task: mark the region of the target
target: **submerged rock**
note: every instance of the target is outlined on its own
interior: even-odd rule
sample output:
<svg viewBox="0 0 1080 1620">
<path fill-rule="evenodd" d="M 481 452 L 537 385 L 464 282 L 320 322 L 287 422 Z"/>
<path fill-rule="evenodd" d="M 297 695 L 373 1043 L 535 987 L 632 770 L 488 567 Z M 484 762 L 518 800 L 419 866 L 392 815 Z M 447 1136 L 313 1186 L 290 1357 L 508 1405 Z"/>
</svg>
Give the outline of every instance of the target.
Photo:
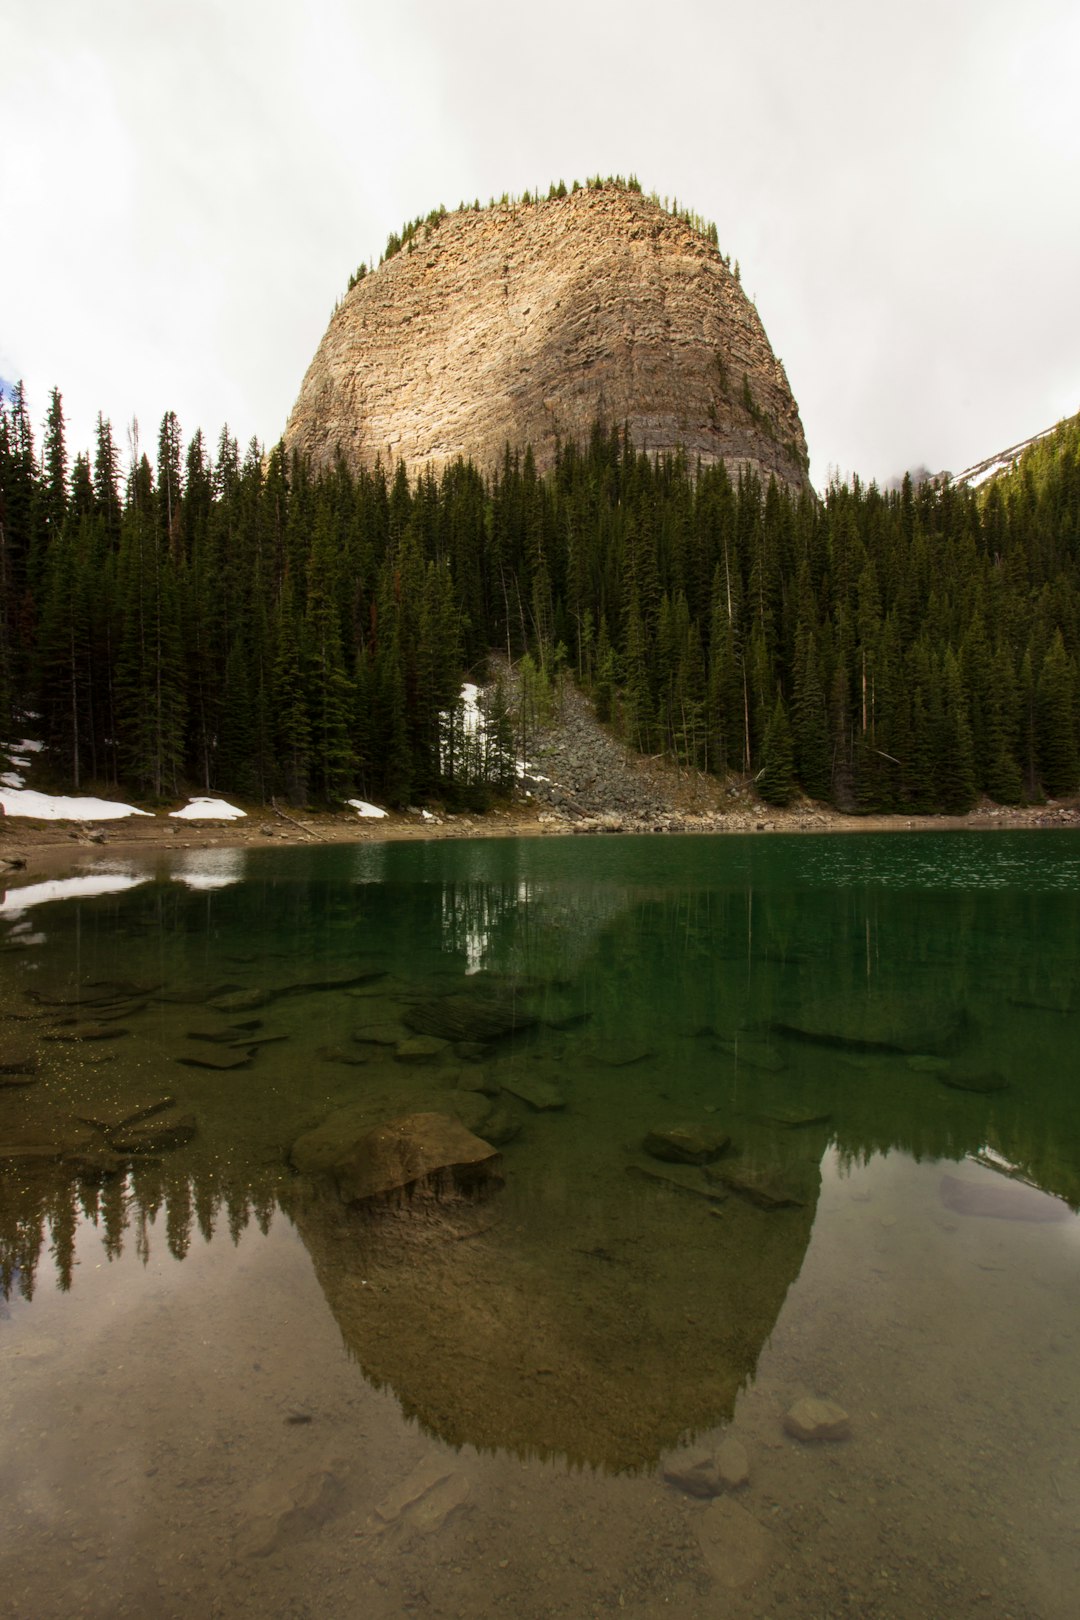
<svg viewBox="0 0 1080 1620">
<path fill-rule="evenodd" d="M 448 1099 L 454 1114 L 467 1130 L 486 1140 L 490 1140 L 483 1128 L 492 1115 L 493 1110 L 491 1102 L 479 1092 L 452 1090 Z"/>
<path fill-rule="evenodd" d="M 470 1493 L 469 1480 L 438 1457 L 431 1457 L 420 1463 L 403 1482 L 391 1490 L 375 1509 L 375 1519 L 378 1528 L 387 1529 L 401 1526 L 425 1534 L 431 1534 L 438 1530 L 454 1510 L 466 1501 Z"/>
<path fill-rule="evenodd" d="M 412 1032 L 402 1022 L 389 1022 L 385 1021 L 365 1025 L 353 1033 L 353 1039 L 360 1044 L 390 1047 L 395 1047 L 412 1038 Z"/>
<path fill-rule="evenodd" d="M 494 1146 L 501 1147 L 516 1139 L 520 1135 L 522 1127 L 521 1121 L 504 1107 L 498 1106 L 491 1111 L 486 1120 L 482 1131 L 477 1133 Z"/>
<path fill-rule="evenodd" d="M 156 1115 L 134 1125 L 109 1133 L 108 1146 L 118 1154 L 141 1154 L 173 1150 L 185 1145 L 197 1135 L 197 1122 L 192 1114 L 182 1115 Z"/>
<path fill-rule="evenodd" d="M 716 1454 L 716 1468 L 724 1489 L 731 1491 L 741 1489 L 749 1483 L 750 1475 L 749 1457 L 743 1444 L 732 1435 L 727 1435 L 721 1443 Z"/>
<path fill-rule="evenodd" d="M 369 1061 L 368 1055 L 361 1051 L 355 1050 L 347 1050 L 339 1046 L 324 1045 L 316 1048 L 316 1055 L 321 1061 L 350 1066 L 362 1066 Z"/>
<path fill-rule="evenodd" d="M 367 969 L 359 971 L 349 971 L 309 980 L 296 981 L 275 988 L 272 993 L 275 999 L 295 995 L 350 990 L 386 979 L 388 975 L 385 969 Z"/>
<path fill-rule="evenodd" d="M 663 1470 L 663 1476 L 666 1481 L 685 1493 L 698 1498 L 710 1498 L 720 1495 L 724 1488 L 714 1456 L 710 1453 L 700 1454 L 670 1461 Z"/>
<path fill-rule="evenodd" d="M 411 1036 L 397 1044 L 394 1053 L 395 1060 L 402 1063 L 421 1064 L 435 1063 L 449 1051 L 450 1044 L 447 1040 L 430 1036 Z"/>
<path fill-rule="evenodd" d="M 470 1132 L 456 1117 L 436 1112 L 417 1113 L 398 1117 L 357 1134 L 354 1127 L 350 1134 L 347 1116 L 355 1116 L 354 1110 L 340 1110 L 337 1117 L 338 1139 L 335 1147 L 328 1129 L 334 1118 L 308 1137 L 321 1138 L 317 1143 L 303 1137 L 293 1146 L 292 1159 L 297 1168 L 317 1166 L 332 1175 L 343 1203 L 370 1204 L 426 1186 L 440 1193 L 446 1185 L 460 1191 L 474 1191 L 486 1183 L 496 1183 L 500 1156 L 491 1144 Z"/>
<path fill-rule="evenodd" d="M 804 1397 L 794 1403 L 784 1416 L 782 1425 L 788 1434 L 804 1442 L 827 1441 L 836 1441 L 848 1438 L 850 1434 L 850 1420 L 845 1410 L 835 1403 L 814 1397 Z"/>
<path fill-rule="evenodd" d="M 555 1086 L 541 1077 L 534 1077 L 522 1072 L 502 1081 L 502 1090 L 525 1102 L 536 1111 L 556 1111 L 565 1108 L 565 1099 Z"/>
<path fill-rule="evenodd" d="M 471 1065 L 457 1072 L 453 1081 L 457 1089 L 482 1094 L 490 1098 L 498 1097 L 502 1089 L 498 1082 L 494 1079 L 482 1068 Z"/>
<path fill-rule="evenodd" d="M 97 1179 L 122 1173 L 126 1165 L 125 1157 L 104 1146 L 97 1146 L 78 1149 L 64 1155 L 64 1163 L 83 1177 Z"/>
<path fill-rule="evenodd" d="M 628 1175 L 650 1181 L 716 1204 L 724 1203 L 728 1196 L 726 1189 L 718 1185 L 711 1185 L 702 1180 L 697 1168 L 689 1165 L 670 1165 L 662 1169 L 656 1165 L 632 1163 L 625 1167 Z"/>
<path fill-rule="evenodd" d="M 779 1106 L 761 1111 L 758 1117 L 762 1122 L 786 1129 L 798 1129 L 830 1123 L 831 1113 L 795 1107 Z"/>
<path fill-rule="evenodd" d="M 290 1481 L 271 1479 L 260 1482 L 247 1497 L 242 1509 L 242 1523 L 237 1543 L 240 1554 L 261 1558 L 284 1550 L 293 1543 L 315 1532 L 339 1510 L 343 1495 L 343 1484 L 339 1475 L 327 1468 L 319 1468 Z"/>
<path fill-rule="evenodd" d="M 228 1013 L 254 1010 L 263 1006 L 271 999 L 267 991 L 260 988 L 250 988 L 237 990 L 210 998 L 207 1004 L 217 1010 Z"/>
<path fill-rule="evenodd" d="M 54 1028 L 45 1034 L 42 1038 L 48 1041 L 77 1043 L 87 1041 L 113 1040 L 128 1034 L 128 1029 L 111 1024 L 94 1022 L 72 1024 Z"/>
<path fill-rule="evenodd" d="M 720 1184 L 761 1209 L 774 1210 L 804 1206 L 808 1199 L 800 1181 L 773 1167 L 760 1168 L 736 1162 L 722 1162 L 707 1169 L 706 1174 L 710 1181 Z"/>
<path fill-rule="evenodd" d="M 947 1059 L 929 1054 L 914 1053 L 906 1057 L 906 1067 L 914 1073 L 940 1075 L 946 1072 L 949 1066 Z"/>
<path fill-rule="evenodd" d="M 965 1016 L 953 1006 L 920 1007 L 903 1000 L 884 1003 L 850 998 L 821 1001 L 791 1020 L 773 1024 L 774 1031 L 789 1038 L 842 1049 L 894 1051 L 916 1054 L 931 1054 L 953 1044 L 964 1031 Z"/>
<path fill-rule="evenodd" d="M 978 1095 L 991 1095 L 1009 1090 L 1009 1084 L 1000 1073 L 988 1071 L 975 1072 L 971 1071 L 949 1069 L 938 1074 L 938 1079 L 946 1088 Z"/>
<path fill-rule="evenodd" d="M 252 1052 L 246 1047 L 240 1050 L 230 1047 L 218 1049 L 211 1047 L 202 1047 L 194 1046 L 188 1050 L 174 1053 L 175 1061 L 186 1066 L 224 1072 L 250 1066 Z"/>
<path fill-rule="evenodd" d="M 731 1589 L 737 1589 L 747 1585 L 765 1573 L 774 1555 L 776 1544 L 770 1532 L 761 1525 L 748 1510 L 729 1497 L 723 1497 L 713 1502 L 697 1522 L 696 1529 L 700 1547 L 709 1571 L 720 1584 Z"/>
<path fill-rule="evenodd" d="M 484 1061 L 489 1054 L 490 1050 L 489 1046 L 483 1042 L 473 1041 L 457 1041 L 454 1048 L 455 1055 L 464 1061 L 479 1063 Z"/>
<path fill-rule="evenodd" d="M 531 1029 L 537 1022 L 537 1017 L 520 1006 L 514 995 L 468 994 L 458 993 L 417 1003 L 404 1014 L 404 1020 L 414 1032 L 455 1042 L 486 1043 Z"/>
<path fill-rule="evenodd" d="M 642 1041 L 631 1039 L 613 1039 L 591 1050 L 588 1055 L 593 1063 L 606 1067 L 621 1068 L 637 1064 L 655 1056 L 655 1050 Z"/>
<path fill-rule="evenodd" d="M 716 1129 L 689 1124 L 675 1125 L 657 1125 L 650 1129 L 643 1141 L 643 1149 L 652 1157 L 663 1161 L 696 1165 L 708 1164 L 718 1158 L 730 1144 L 730 1136 Z"/>
<path fill-rule="evenodd" d="M 144 1120 L 172 1109 L 176 1100 L 169 1094 L 148 1094 L 134 1091 L 113 1096 L 106 1102 L 93 1106 L 79 1116 L 81 1122 L 107 1133 L 140 1123 Z"/>
<path fill-rule="evenodd" d="M 732 1058 L 741 1066 L 762 1070 L 768 1072 L 780 1072 L 788 1067 L 787 1061 L 777 1048 L 765 1042 L 741 1038 L 737 1040 L 719 1039 L 714 1044 L 714 1050 Z"/>
<path fill-rule="evenodd" d="M 23 1084 L 30 1083 L 30 1077 L 34 1076 L 38 1070 L 39 1062 L 36 1052 L 28 1045 L 16 1040 L 0 1040 L 0 1084 Z"/>
</svg>

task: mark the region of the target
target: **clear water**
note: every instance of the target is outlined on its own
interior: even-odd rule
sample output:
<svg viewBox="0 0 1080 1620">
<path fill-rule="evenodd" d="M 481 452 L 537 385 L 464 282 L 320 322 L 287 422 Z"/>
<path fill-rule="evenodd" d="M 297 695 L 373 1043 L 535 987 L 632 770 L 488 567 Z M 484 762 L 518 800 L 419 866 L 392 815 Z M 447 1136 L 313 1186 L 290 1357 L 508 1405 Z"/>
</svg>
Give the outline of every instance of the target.
<svg viewBox="0 0 1080 1620">
<path fill-rule="evenodd" d="M 87 869 L 80 891 L 10 888 L 0 910 L 0 1058 L 37 1060 L 36 1075 L 0 1075 L 0 1366 L 0 1613 L 21 1616 L 397 1615 L 1073 1616 L 1080 1577 L 1080 1046 L 1080 840 L 1072 833 L 840 838 L 497 841 L 180 855 L 157 866 Z M 484 1131 L 484 1109 L 519 1133 L 502 1147 L 502 1184 L 478 1200 L 426 1191 L 366 1214 L 344 1205 L 329 1174 L 298 1172 L 303 1140 L 336 1115 L 344 1135 L 413 1112 L 457 1113 Z M 392 1044 L 393 1026 L 478 1008 L 503 1015 L 507 1032 L 417 1063 Z M 664 1478 L 731 1439 L 744 1447 L 750 1483 L 711 1502 Z M 658 1161 L 641 1144 L 652 1128 L 680 1124 L 731 1138 L 707 1168 Z M 843 1407 L 849 1438 L 805 1443 L 784 1432 L 783 1415 L 805 1395 Z M 192 1119 L 190 1140 L 113 1152 L 123 1115 L 174 1099 L 143 1123 Z M 180 1058 L 248 1051 L 238 1069 L 194 1068 Z"/>
</svg>

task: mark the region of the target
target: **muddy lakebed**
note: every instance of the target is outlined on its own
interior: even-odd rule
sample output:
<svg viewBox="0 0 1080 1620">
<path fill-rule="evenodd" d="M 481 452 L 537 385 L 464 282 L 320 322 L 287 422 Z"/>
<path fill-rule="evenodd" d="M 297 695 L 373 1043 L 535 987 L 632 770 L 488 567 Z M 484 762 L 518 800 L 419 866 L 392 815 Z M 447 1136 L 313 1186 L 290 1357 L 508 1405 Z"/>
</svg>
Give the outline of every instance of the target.
<svg viewBox="0 0 1080 1620">
<path fill-rule="evenodd" d="M 1071 832 L 917 836 L 470 841 L 283 850 L 223 849 L 84 866 L 74 877 L 9 886 L 0 908 L 0 1320 L 4 1615 L 524 1615 L 1072 1615 L 1080 1569 L 1080 1100 L 1080 837 Z"/>
</svg>

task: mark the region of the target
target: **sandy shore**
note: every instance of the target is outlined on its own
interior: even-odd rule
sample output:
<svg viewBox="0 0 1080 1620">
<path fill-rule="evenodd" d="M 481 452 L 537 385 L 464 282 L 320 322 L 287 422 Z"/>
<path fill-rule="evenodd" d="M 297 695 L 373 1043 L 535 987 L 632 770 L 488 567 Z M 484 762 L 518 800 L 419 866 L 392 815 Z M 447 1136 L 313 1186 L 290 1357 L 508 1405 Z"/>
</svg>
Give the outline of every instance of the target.
<svg viewBox="0 0 1080 1620">
<path fill-rule="evenodd" d="M 625 833 L 739 835 L 758 833 L 852 833 L 1080 827 L 1080 799 L 1019 808 L 1010 808 L 984 803 L 966 816 L 856 816 L 807 802 L 781 810 L 752 805 L 698 814 L 672 810 L 648 825 L 613 817 L 574 821 L 521 804 L 479 815 L 444 815 L 429 819 L 414 811 L 388 814 L 383 820 L 363 820 L 350 811 L 336 813 L 304 811 L 283 813 L 252 807 L 244 821 L 218 822 L 171 821 L 167 816 L 75 825 L 18 818 L 0 818 L 0 871 L 60 871 L 99 856 L 111 860 L 180 850 L 334 844 L 351 844 L 469 838 L 595 836 Z"/>
</svg>

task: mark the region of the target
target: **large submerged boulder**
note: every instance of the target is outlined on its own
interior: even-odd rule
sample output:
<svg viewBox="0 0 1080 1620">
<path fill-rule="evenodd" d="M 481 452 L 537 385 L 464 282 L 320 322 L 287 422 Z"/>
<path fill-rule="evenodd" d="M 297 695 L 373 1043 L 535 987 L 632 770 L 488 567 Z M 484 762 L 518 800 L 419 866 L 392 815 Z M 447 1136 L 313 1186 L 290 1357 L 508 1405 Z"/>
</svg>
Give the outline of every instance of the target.
<svg viewBox="0 0 1080 1620">
<path fill-rule="evenodd" d="M 418 1112 L 362 1128 L 355 1109 L 343 1109 L 294 1144 L 291 1157 L 295 1168 L 307 1173 L 325 1173 L 331 1177 L 343 1202 L 352 1205 L 372 1205 L 400 1199 L 424 1188 L 439 1194 L 454 1192 L 473 1193 L 499 1184 L 500 1153 L 491 1144 L 469 1131 L 458 1119 L 440 1112 Z"/>
</svg>

